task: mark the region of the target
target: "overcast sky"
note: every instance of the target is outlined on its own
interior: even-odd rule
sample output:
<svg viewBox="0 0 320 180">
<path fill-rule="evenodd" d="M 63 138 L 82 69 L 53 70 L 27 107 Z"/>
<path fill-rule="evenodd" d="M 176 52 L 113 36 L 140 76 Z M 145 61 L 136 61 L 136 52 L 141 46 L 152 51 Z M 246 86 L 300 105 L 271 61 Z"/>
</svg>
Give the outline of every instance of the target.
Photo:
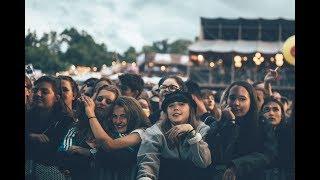
<svg viewBox="0 0 320 180">
<path fill-rule="evenodd" d="M 141 51 L 143 45 L 152 45 L 152 42 L 167 39 L 170 43 L 178 39 L 186 39 L 194 41 L 195 37 L 200 35 L 200 17 L 215 18 L 262 18 L 269 19 L 282 18 L 290 20 L 295 20 L 295 0 L 25 0 L 25 35 L 29 29 L 37 32 L 39 38 L 44 33 L 48 33 L 51 31 L 61 33 L 64 29 L 74 27 L 80 32 L 85 31 L 94 38 L 97 43 L 105 43 L 109 51 L 117 51 L 122 53 L 131 46 L 135 47 L 138 52 Z"/>
</svg>

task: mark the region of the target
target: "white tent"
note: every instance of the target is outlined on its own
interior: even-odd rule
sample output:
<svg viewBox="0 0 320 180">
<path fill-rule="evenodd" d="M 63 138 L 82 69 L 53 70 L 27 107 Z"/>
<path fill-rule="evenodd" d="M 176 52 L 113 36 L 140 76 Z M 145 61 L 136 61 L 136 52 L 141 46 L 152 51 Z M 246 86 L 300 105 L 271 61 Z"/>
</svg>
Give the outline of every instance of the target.
<svg viewBox="0 0 320 180">
<path fill-rule="evenodd" d="M 266 41 L 261 41 L 235 40 L 201 40 L 193 44 L 188 47 L 189 51 L 200 52 L 212 52 L 225 53 L 229 52 L 248 53 L 253 53 L 258 52 L 268 54 L 275 54 L 282 51 L 283 43 L 285 42 L 278 41 L 274 41 L 270 42 Z"/>
</svg>

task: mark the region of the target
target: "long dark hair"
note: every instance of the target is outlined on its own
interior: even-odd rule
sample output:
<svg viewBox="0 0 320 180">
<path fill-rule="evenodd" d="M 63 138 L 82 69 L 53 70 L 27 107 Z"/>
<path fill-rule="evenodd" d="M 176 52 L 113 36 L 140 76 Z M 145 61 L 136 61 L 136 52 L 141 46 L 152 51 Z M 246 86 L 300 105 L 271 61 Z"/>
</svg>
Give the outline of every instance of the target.
<svg viewBox="0 0 320 180">
<path fill-rule="evenodd" d="M 279 101 L 271 96 L 265 100 L 261 107 L 261 109 L 259 113 L 260 119 L 261 120 L 265 119 L 264 118 L 263 114 L 264 115 L 263 109 L 265 105 L 266 106 L 268 103 L 273 102 L 279 105 L 280 106 L 281 114 L 281 118 L 280 123 L 276 126 L 282 126 L 286 123 L 285 120 L 285 114 L 283 106 L 283 104 Z"/>
<path fill-rule="evenodd" d="M 250 107 L 248 112 L 242 117 L 236 117 L 236 124 L 240 126 L 241 127 L 240 131 L 239 140 L 240 144 L 239 145 L 239 149 L 238 153 L 243 154 L 241 153 L 246 153 L 261 150 L 263 147 L 263 143 L 262 145 L 263 140 L 262 133 L 262 128 L 261 124 L 259 120 L 259 112 L 256 92 L 253 86 L 247 82 L 243 81 L 235 81 L 226 89 L 221 100 L 222 103 L 227 103 L 227 100 L 229 96 L 230 90 L 233 86 L 239 86 L 244 87 L 247 91 L 249 95 L 250 101 Z"/>
<path fill-rule="evenodd" d="M 88 118 L 85 112 L 84 105 L 78 101 L 77 102 L 77 109 L 76 111 L 78 119 L 77 128 L 78 133 L 79 135 L 77 140 L 79 141 L 83 141 L 81 140 L 86 137 L 89 139 L 94 137 L 89 123 Z M 117 99 L 121 94 L 120 90 L 115 86 L 113 85 L 103 85 L 97 89 L 97 94 L 95 95 L 98 95 L 101 90 L 106 90 L 114 93 Z M 101 117 L 97 116 L 97 118 L 100 124 L 104 127 L 107 119 L 109 117 Z M 96 100 L 97 96 L 96 97 L 92 100 Z"/>
<path fill-rule="evenodd" d="M 25 76 L 25 81 L 26 85 L 25 83 L 25 89 L 26 87 L 29 93 L 28 97 L 27 95 L 26 98 L 25 109 L 26 111 L 29 110 L 32 102 L 32 99 L 30 95 L 32 87 L 33 87 L 33 84 L 29 77 L 26 75 Z"/>
<path fill-rule="evenodd" d="M 216 100 L 215 95 L 211 90 L 207 89 L 203 89 L 199 92 L 201 92 L 201 98 L 202 100 L 206 97 L 210 98 L 208 97 L 213 96 L 215 102 L 214 107 L 212 110 L 209 110 L 209 113 L 215 118 L 219 120 L 221 117 L 221 110 Z"/>
<path fill-rule="evenodd" d="M 227 104 L 228 96 L 229 98 L 230 89 L 234 86 L 239 86 L 244 87 L 247 91 L 249 95 L 250 101 L 250 106 L 249 110 L 245 116 L 243 117 L 241 117 L 241 119 L 245 119 L 248 121 L 245 121 L 253 126 L 259 126 L 258 119 L 259 107 L 258 109 L 257 97 L 256 92 L 252 85 L 247 82 L 243 81 L 235 81 L 227 88 L 223 94 L 221 102 L 223 103 L 221 104 Z M 237 121 L 237 116 L 236 119 Z"/>
<path fill-rule="evenodd" d="M 91 87 L 91 90 L 84 95 L 86 95 L 90 97 L 92 97 L 93 93 L 93 88 L 95 84 L 95 82 L 99 79 L 97 78 L 91 77 L 89 78 L 83 82 L 83 84 L 79 91 L 81 93 L 82 93 L 84 88 L 87 87 Z"/>
<path fill-rule="evenodd" d="M 75 94 L 75 98 L 72 102 L 72 109 L 68 109 L 71 111 L 74 110 L 77 104 L 76 100 L 80 97 L 79 88 L 79 87 L 77 83 L 72 77 L 68 76 L 61 76 L 63 75 L 57 77 L 61 79 L 61 80 L 65 80 L 69 82 L 70 82 L 73 94 L 74 96 Z M 63 91 L 62 89 L 62 85 L 60 80 L 61 95 Z M 64 101 L 63 96 L 61 96 L 61 97 Z"/>
<path fill-rule="evenodd" d="M 190 113 L 189 117 L 187 121 L 187 123 L 191 124 L 194 129 L 196 129 L 198 127 L 199 123 L 199 121 L 196 116 L 196 110 L 190 106 L 190 103 L 189 105 L 190 109 Z M 169 118 L 168 117 L 167 113 L 165 113 L 165 117 L 162 121 L 158 122 L 158 124 L 161 130 L 164 134 L 172 128 L 172 125 Z"/>
<path fill-rule="evenodd" d="M 88 118 L 85 112 L 84 105 L 79 101 L 77 101 L 76 111 L 77 117 L 78 120 L 76 125 L 75 125 L 77 133 L 77 138 L 76 140 L 78 144 L 81 144 L 84 140 L 89 139 L 94 139 L 94 136 L 91 129 Z"/>
<path fill-rule="evenodd" d="M 145 128 L 143 129 L 150 127 L 151 125 L 150 121 L 146 115 L 138 101 L 135 98 L 126 96 L 119 96 L 115 101 L 113 106 L 112 107 L 112 113 L 115 106 L 118 106 L 123 107 L 126 113 L 128 122 L 127 129 L 128 130 L 124 133 L 129 133 L 134 130 L 140 128 Z M 115 131 L 114 125 L 112 121 L 112 120 L 111 116 L 107 121 L 106 126 L 107 132 Z"/>
<path fill-rule="evenodd" d="M 57 127 L 60 122 L 70 118 L 70 122 L 72 121 L 71 119 L 75 120 L 75 117 L 68 110 L 64 104 L 64 102 L 61 98 L 62 96 L 60 79 L 56 77 L 52 76 L 42 76 L 34 82 L 34 84 L 35 88 L 38 84 L 43 83 L 47 83 L 51 84 L 54 94 L 55 98 L 56 96 L 57 102 L 54 103 L 49 112 L 45 112 L 40 109 L 33 103 L 30 109 L 27 113 L 27 119 L 31 119 L 34 122 L 41 123 L 38 125 L 43 127 L 40 127 L 45 129 L 38 129 L 44 133 L 50 131 L 53 127 Z"/>
<path fill-rule="evenodd" d="M 45 83 L 44 82 L 48 83 L 52 85 L 52 89 L 58 101 L 53 105 L 52 110 L 54 112 L 59 112 L 59 111 L 67 113 L 67 110 L 62 99 L 61 100 L 62 95 L 61 86 L 60 80 L 56 77 L 52 76 L 42 76 L 34 82 L 34 86 L 36 86 L 41 83 Z M 36 110 L 37 108 L 38 107 L 34 106 L 34 103 L 32 103 L 31 110 Z"/>
</svg>

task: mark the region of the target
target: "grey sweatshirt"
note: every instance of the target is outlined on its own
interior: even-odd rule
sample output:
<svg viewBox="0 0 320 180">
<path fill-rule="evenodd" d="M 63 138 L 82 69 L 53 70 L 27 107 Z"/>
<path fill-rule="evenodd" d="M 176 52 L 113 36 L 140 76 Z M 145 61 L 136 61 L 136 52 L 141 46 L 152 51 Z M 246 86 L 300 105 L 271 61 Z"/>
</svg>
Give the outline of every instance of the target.
<svg viewBox="0 0 320 180">
<path fill-rule="evenodd" d="M 209 148 L 207 143 L 202 140 L 190 145 L 187 141 L 187 139 L 184 140 L 184 142 L 180 142 L 178 147 L 172 148 L 174 149 L 169 149 L 167 140 L 157 124 L 155 124 L 149 128 L 147 128 L 145 132 L 142 136 L 142 141 L 137 156 L 138 171 L 137 176 L 137 180 L 143 180 L 158 179 L 160 164 L 160 157 L 168 158 L 172 159 L 189 160 L 193 162 L 196 166 L 204 168 L 209 166 L 211 163 L 211 156 Z M 210 127 L 201 122 L 195 132 L 201 134 L 202 138 L 206 134 Z"/>
</svg>

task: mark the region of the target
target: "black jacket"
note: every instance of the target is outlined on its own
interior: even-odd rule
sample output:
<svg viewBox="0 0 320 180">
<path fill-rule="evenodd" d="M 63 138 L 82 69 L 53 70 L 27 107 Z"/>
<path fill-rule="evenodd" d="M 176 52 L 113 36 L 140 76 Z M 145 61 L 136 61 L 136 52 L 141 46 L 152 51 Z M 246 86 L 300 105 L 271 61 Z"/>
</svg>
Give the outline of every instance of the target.
<svg viewBox="0 0 320 180">
<path fill-rule="evenodd" d="M 235 124 L 227 120 L 222 120 L 220 121 L 215 121 L 210 125 L 210 129 L 205 139 L 208 144 L 211 151 L 212 159 L 212 164 L 211 164 L 208 176 L 212 177 L 212 176 L 221 178 L 226 168 L 233 166 L 236 168 L 236 172 L 237 180 L 243 179 L 248 180 L 258 179 L 262 176 L 265 169 L 270 168 L 272 164 L 278 156 L 278 146 L 272 126 L 269 124 L 260 122 L 257 131 L 258 133 L 254 135 L 256 137 L 245 136 L 241 135 L 246 133 L 243 125 Z"/>
<path fill-rule="evenodd" d="M 64 136 L 67 132 L 69 127 L 73 122 L 73 118 L 63 113 L 53 114 L 49 114 L 46 118 L 42 117 L 39 117 L 37 113 L 31 111 L 26 113 L 25 126 L 25 155 L 26 159 L 30 159 L 35 160 L 44 164 L 53 165 L 56 163 L 57 151 L 59 144 L 62 140 Z M 40 133 L 46 134 L 50 141 L 47 143 L 42 143 L 31 141 L 30 136 L 31 133 L 42 134 Z"/>
</svg>

